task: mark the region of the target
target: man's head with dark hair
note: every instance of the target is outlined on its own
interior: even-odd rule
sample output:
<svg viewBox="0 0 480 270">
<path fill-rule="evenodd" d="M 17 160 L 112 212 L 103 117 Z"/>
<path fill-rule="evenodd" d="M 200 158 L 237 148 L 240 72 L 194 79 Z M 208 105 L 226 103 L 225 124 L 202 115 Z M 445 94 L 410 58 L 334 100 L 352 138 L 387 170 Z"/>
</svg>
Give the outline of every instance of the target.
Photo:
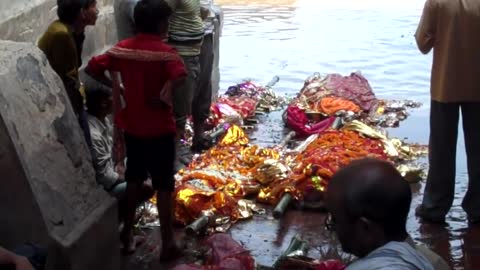
<svg viewBox="0 0 480 270">
<path fill-rule="evenodd" d="M 111 90 L 106 88 L 102 86 L 87 88 L 86 95 L 86 104 L 88 113 L 100 119 L 104 118 L 112 113 L 112 94 Z"/>
<path fill-rule="evenodd" d="M 80 24 L 83 26 L 91 25 L 95 25 L 98 13 L 97 6 L 96 8 L 97 0 L 57 0 L 57 13 L 59 20 L 70 25 Z"/>
<path fill-rule="evenodd" d="M 162 36 L 167 34 L 168 28 L 168 20 L 172 13 L 171 7 L 163 0 L 140 0 L 135 7 L 134 12 L 134 19 L 136 27 L 137 32 L 142 33 L 153 34 Z"/>
<path fill-rule="evenodd" d="M 344 250 L 357 256 L 362 257 L 391 241 L 404 241 L 408 236 L 406 229 L 406 224 L 412 197 L 409 185 L 396 169 L 388 162 L 372 159 L 364 159 L 353 162 L 336 173 L 331 180 L 326 195 L 326 205 L 332 217 L 332 223 Z"/>
</svg>

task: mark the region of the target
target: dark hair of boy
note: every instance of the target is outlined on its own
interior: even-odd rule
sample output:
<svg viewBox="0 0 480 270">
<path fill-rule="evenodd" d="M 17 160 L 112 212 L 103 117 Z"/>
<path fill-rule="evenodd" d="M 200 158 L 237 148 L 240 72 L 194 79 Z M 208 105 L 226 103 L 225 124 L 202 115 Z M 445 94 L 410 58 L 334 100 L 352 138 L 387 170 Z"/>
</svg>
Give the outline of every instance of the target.
<svg viewBox="0 0 480 270">
<path fill-rule="evenodd" d="M 136 31 L 139 33 L 156 34 L 162 34 L 158 32 L 162 32 L 161 26 L 167 26 L 168 24 L 168 19 L 173 12 L 169 5 L 165 1 L 161 0 L 141 0 L 136 4 L 134 11 L 134 19 L 136 27 Z M 164 28 L 165 32 L 168 29 Z"/>
<path fill-rule="evenodd" d="M 57 0 L 57 13 L 59 20 L 67 24 L 74 24 L 78 17 L 82 9 L 86 9 L 91 5 L 97 1 L 95 0 Z"/>
<path fill-rule="evenodd" d="M 104 105 L 105 101 L 110 102 L 108 101 L 112 95 L 112 93 L 108 90 L 103 89 L 101 88 L 97 88 L 99 89 L 94 89 L 87 91 L 86 96 L 86 104 L 88 112 L 92 115 L 98 116 L 98 113 L 101 113 L 103 109 L 104 110 L 105 110 Z"/>
</svg>

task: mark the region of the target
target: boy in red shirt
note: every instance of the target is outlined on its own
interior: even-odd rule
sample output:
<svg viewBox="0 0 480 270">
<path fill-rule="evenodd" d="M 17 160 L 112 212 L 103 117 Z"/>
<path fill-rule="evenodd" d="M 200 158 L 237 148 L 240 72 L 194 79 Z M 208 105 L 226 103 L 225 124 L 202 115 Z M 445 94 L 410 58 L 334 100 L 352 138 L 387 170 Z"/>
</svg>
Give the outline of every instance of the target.
<svg viewBox="0 0 480 270">
<path fill-rule="evenodd" d="M 124 131 L 127 160 L 127 165 L 125 176 L 127 183 L 127 201 L 126 218 L 121 237 L 125 252 L 133 253 L 136 245 L 132 232 L 139 192 L 143 183 L 150 176 L 154 188 L 157 192 L 157 204 L 161 226 L 162 246 L 161 259 L 171 259 L 180 253 L 175 242 L 173 232 L 173 218 L 174 202 L 172 196 L 174 189 L 175 134 L 176 128 L 174 115 L 171 104 L 171 93 L 181 82 L 186 75 L 186 70 L 180 57 L 175 50 L 164 43 L 168 27 L 168 19 L 172 12 L 169 6 L 162 0 L 141 0 L 134 9 L 134 17 L 138 34 L 132 38 L 121 41 L 105 54 L 92 58 L 87 67 L 87 73 L 100 81 L 108 82 L 104 71 L 119 72 L 125 88 L 124 98 L 126 105 L 115 117 L 115 124 Z"/>
</svg>

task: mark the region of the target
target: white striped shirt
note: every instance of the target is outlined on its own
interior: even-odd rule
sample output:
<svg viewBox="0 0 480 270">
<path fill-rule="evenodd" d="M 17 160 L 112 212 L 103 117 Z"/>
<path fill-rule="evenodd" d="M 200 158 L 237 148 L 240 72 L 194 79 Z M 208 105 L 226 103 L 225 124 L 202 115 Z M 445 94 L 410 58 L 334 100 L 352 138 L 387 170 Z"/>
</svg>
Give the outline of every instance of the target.
<svg viewBox="0 0 480 270">
<path fill-rule="evenodd" d="M 200 7 L 200 0 L 166 0 L 169 5 L 171 6 L 174 11 L 169 22 L 169 44 L 176 48 L 179 54 L 183 56 L 194 56 L 199 55 L 205 31 L 203 22 L 201 18 Z"/>
</svg>

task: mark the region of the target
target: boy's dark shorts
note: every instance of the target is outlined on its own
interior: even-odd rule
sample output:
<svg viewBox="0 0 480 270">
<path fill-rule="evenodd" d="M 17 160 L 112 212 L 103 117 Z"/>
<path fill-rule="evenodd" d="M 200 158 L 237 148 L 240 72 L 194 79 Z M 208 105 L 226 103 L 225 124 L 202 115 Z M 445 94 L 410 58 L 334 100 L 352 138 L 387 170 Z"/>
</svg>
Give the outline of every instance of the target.
<svg viewBox="0 0 480 270">
<path fill-rule="evenodd" d="M 138 137 L 125 133 L 125 138 L 127 162 L 125 176 L 126 182 L 142 183 L 147 180 L 150 176 L 154 190 L 173 192 L 175 182 L 174 177 L 175 171 L 174 167 L 175 157 L 175 135 L 170 135 L 155 137 Z"/>
</svg>

